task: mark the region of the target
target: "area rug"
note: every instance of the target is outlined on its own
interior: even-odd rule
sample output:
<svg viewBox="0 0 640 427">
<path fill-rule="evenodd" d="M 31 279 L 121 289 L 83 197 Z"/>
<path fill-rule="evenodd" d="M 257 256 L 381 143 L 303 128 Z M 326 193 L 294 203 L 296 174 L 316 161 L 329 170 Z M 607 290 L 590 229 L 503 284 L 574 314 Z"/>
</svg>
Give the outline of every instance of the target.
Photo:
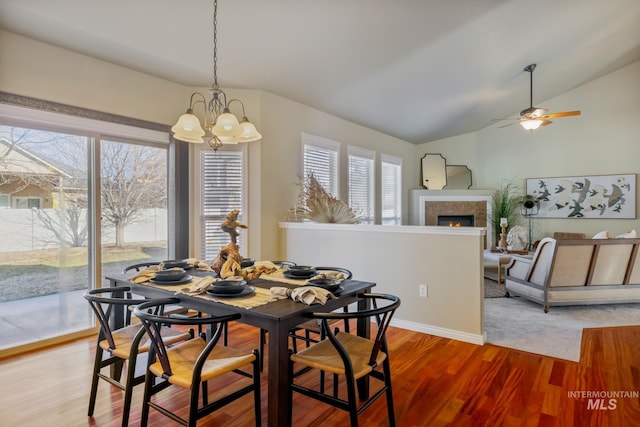
<svg viewBox="0 0 640 427">
<path fill-rule="evenodd" d="M 579 361 L 583 328 L 592 328 L 618 326 L 640 325 L 640 304 L 624 304 L 577 306 L 551 307 L 548 313 L 544 313 L 542 306 L 518 297 L 509 298 L 485 298 L 484 303 L 484 328 L 488 343 L 572 361 Z"/>
<path fill-rule="evenodd" d="M 484 298 L 501 298 L 506 296 L 506 289 L 504 284 L 499 284 L 495 281 L 485 277 L 484 282 Z"/>
</svg>

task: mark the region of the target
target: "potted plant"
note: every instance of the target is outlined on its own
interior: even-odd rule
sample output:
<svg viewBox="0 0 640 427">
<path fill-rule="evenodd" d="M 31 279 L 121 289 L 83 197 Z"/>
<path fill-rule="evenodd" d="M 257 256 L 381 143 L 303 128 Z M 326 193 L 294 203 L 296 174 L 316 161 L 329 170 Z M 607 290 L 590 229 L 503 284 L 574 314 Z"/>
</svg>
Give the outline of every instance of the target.
<svg viewBox="0 0 640 427">
<path fill-rule="evenodd" d="M 501 218 L 507 218 L 508 229 L 518 224 L 520 218 L 519 213 L 519 203 L 522 198 L 521 192 L 519 186 L 512 181 L 502 183 L 504 184 L 492 195 L 492 212 L 490 222 L 494 233 L 496 245 L 499 241 L 501 230 Z"/>
</svg>

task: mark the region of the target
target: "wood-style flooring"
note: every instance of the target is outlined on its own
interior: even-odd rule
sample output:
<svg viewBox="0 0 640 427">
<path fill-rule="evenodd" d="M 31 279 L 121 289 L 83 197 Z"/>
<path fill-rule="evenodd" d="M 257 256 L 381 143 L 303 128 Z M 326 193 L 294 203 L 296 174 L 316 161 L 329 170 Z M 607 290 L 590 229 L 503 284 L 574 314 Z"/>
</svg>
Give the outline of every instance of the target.
<svg viewBox="0 0 640 427">
<path fill-rule="evenodd" d="M 547 357 L 487 344 L 480 346 L 391 327 L 388 332 L 397 423 L 398 427 L 425 426 L 640 426 L 640 327 L 628 327 L 588 329 L 584 331 L 581 363 Z M 122 393 L 101 380 L 94 417 L 86 416 L 91 370 L 95 344 L 93 339 L 83 339 L 64 345 L 0 362 L 0 426 L 120 426 Z M 296 394 L 294 401 L 294 426 L 348 426 L 347 414 Z M 198 425 L 253 426 L 252 397 L 246 396 L 206 418 Z M 236 323 L 231 329 L 230 345 L 249 350 L 257 343 L 257 329 Z M 359 417 L 361 426 L 388 426 L 385 399 L 380 399 Z M 138 426 L 143 386 L 137 386 L 134 394 L 130 424 Z M 164 397 L 176 408 L 186 408 L 186 394 L 173 392 Z M 151 410 L 150 425 L 175 425 L 171 421 Z M 263 375 L 263 425 L 266 425 L 266 371 Z M 588 397 L 590 393 L 605 393 L 603 400 Z M 317 381 L 315 375 L 307 381 Z M 623 394 L 612 398 L 614 392 Z"/>
</svg>

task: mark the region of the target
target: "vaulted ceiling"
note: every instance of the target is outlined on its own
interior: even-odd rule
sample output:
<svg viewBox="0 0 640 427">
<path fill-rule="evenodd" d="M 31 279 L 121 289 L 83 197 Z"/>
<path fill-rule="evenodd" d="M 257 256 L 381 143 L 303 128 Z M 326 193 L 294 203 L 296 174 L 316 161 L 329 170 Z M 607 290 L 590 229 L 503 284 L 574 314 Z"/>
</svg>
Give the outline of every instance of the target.
<svg viewBox="0 0 640 427">
<path fill-rule="evenodd" d="M 534 76 L 534 104 L 547 100 L 640 59 L 640 1 L 632 0 L 218 0 L 218 74 L 220 86 L 265 90 L 416 144 L 478 130 L 493 124 L 490 119 L 510 117 L 529 105 L 529 76 L 522 68 L 531 63 L 538 63 Z M 0 28 L 189 86 L 210 86 L 213 79 L 212 0 L 0 0 Z M 565 109 L 580 109 L 575 104 Z"/>
</svg>

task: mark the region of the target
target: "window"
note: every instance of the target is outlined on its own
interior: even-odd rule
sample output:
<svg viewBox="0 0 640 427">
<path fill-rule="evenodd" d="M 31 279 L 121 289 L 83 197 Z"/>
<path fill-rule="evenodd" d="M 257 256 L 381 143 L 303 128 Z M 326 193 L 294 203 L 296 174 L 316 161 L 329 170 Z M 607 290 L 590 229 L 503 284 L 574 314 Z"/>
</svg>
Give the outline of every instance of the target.
<svg viewBox="0 0 640 427">
<path fill-rule="evenodd" d="M 401 194 L 402 184 L 401 180 L 402 174 L 402 159 L 393 156 L 381 154 L 381 169 L 382 189 L 381 193 L 382 213 L 382 224 L 400 225 L 402 220 L 401 203 Z"/>
<path fill-rule="evenodd" d="M 41 198 L 25 197 L 14 197 L 13 199 L 14 209 L 22 209 L 41 208 Z"/>
<path fill-rule="evenodd" d="M 0 182 L 0 205 L 14 209 L 0 209 L 0 234 L 4 237 L 0 252 L 0 295 L 8 306 L 20 312 L 16 326 L 26 333 L 0 336 L 0 357 L 5 351 L 10 354 L 34 347 L 33 343 L 44 345 L 61 341 L 60 337 L 75 337 L 95 332 L 95 322 L 82 295 L 85 290 L 100 286 L 106 275 L 121 272 L 124 266 L 143 261 L 167 259 L 168 236 L 167 207 L 169 133 L 155 129 L 149 124 L 139 128 L 140 122 L 118 119 L 117 125 L 108 114 L 57 105 L 66 114 L 0 103 Z M 32 323 L 45 304 L 49 321 L 34 329 Z M 15 287 L 15 280 L 31 285 Z M 39 106 L 48 104 L 43 100 Z"/>
<path fill-rule="evenodd" d="M 375 152 L 357 147 L 348 146 L 348 176 L 349 198 L 349 204 L 354 210 L 360 214 L 362 223 L 368 223 L 373 224 L 375 220 L 375 201 L 374 168 Z"/>
<path fill-rule="evenodd" d="M 237 209 L 241 212 L 238 218 L 239 222 L 245 223 L 246 211 L 244 202 L 246 193 L 245 152 L 241 147 L 236 148 L 226 148 L 216 151 L 200 151 L 200 174 L 201 196 L 200 206 L 201 238 L 201 256 L 208 260 L 215 258 L 221 247 L 229 244 L 229 235 L 221 230 L 220 226 L 230 211 Z M 241 252 L 246 253 L 246 233 L 240 232 L 237 241 Z"/>
<path fill-rule="evenodd" d="M 338 174 L 339 160 L 338 155 L 340 147 L 340 143 L 335 141 L 303 133 L 302 135 L 303 149 L 303 170 L 305 180 L 312 174 L 327 192 L 337 198 L 339 197 L 339 183 Z"/>
</svg>

